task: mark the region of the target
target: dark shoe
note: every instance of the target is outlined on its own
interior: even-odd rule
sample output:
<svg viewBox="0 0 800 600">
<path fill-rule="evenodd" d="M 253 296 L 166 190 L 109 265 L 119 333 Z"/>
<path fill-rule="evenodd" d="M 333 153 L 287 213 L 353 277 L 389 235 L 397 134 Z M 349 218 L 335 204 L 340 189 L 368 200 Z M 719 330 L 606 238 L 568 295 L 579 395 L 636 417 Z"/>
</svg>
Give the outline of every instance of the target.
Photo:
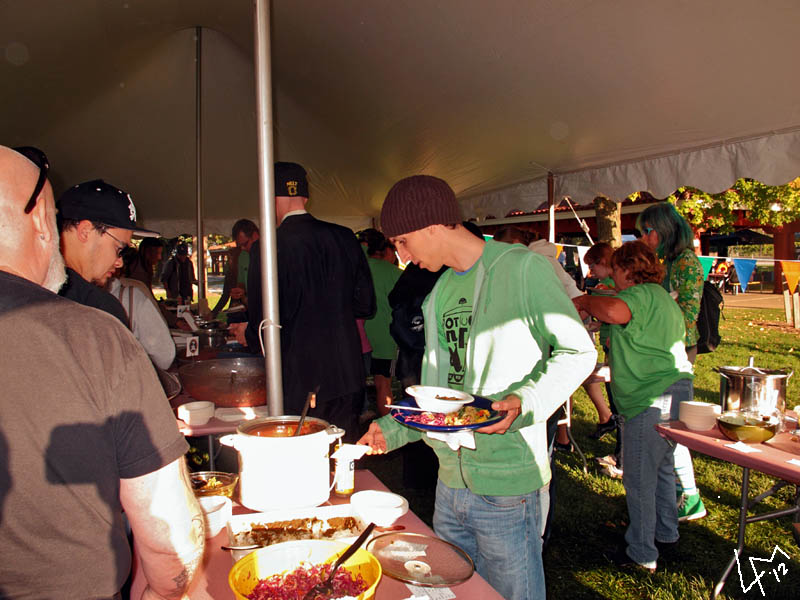
<svg viewBox="0 0 800 600">
<path fill-rule="evenodd" d="M 636 562 L 628 556 L 624 547 L 620 547 L 616 550 L 606 554 L 606 558 L 615 564 L 618 568 L 627 570 L 632 569 L 638 569 L 650 573 L 650 574 L 655 573 L 656 569 L 655 562 L 653 567 L 646 566 Z"/>
<path fill-rule="evenodd" d="M 554 449 L 561 452 L 570 453 L 574 450 L 571 442 L 563 443 L 557 442 L 559 441 L 554 441 Z"/>
<path fill-rule="evenodd" d="M 617 421 L 615 415 L 612 414 L 610 418 L 604 423 L 599 423 L 597 424 L 595 432 L 589 435 L 590 439 L 600 440 L 606 435 L 614 431 L 617 427 Z"/>
</svg>

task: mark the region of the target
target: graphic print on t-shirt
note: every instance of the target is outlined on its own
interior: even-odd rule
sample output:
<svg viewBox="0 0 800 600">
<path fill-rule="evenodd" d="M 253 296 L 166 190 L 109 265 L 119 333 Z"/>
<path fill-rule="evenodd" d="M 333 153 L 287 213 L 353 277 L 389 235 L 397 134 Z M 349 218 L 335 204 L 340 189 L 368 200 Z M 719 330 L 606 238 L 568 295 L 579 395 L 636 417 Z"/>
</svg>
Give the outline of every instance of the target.
<svg viewBox="0 0 800 600">
<path fill-rule="evenodd" d="M 472 305 L 462 296 L 458 301 L 458 305 L 454 308 L 445 312 L 442 318 L 442 327 L 450 358 L 450 365 L 448 375 L 448 387 L 462 389 L 465 375 L 465 362 L 467 341 L 471 323 Z"/>
</svg>

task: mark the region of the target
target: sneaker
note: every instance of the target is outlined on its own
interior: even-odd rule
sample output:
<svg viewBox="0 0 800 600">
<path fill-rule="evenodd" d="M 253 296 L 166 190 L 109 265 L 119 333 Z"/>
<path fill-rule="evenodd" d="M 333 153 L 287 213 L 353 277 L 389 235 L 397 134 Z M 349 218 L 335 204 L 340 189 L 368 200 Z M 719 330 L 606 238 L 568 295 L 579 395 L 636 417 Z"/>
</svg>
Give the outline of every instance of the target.
<svg viewBox="0 0 800 600">
<path fill-rule="evenodd" d="M 707 512 L 698 492 L 692 495 L 682 494 L 678 501 L 678 521 L 682 522 L 700 519 L 706 516 Z"/>
<path fill-rule="evenodd" d="M 604 423 L 599 423 L 597 424 L 595 432 L 589 435 L 590 439 L 600 440 L 607 434 L 612 432 L 616 429 L 617 425 L 617 421 L 615 415 L 612 414 L 610 418 Z"/>
<path fill-rule="evenodd" d="M 601 457 L 595 457 L 595 461 L 601 466 L 606 465 L 617 466 L 617 459 L 615 455 L 612 454 Z"/>
<path fill-rule="evenodd" d="M 655 573 L 656 569 L 656 562 L 645 564 L 638 563 L 629 557 L 624 547 L 619 547 L 616 551 L 606 555 L 606 558 L 616 565 L 618 568 L 625 569 L 635 569 L 642 570 L 651 574 Z"/>
</svg>

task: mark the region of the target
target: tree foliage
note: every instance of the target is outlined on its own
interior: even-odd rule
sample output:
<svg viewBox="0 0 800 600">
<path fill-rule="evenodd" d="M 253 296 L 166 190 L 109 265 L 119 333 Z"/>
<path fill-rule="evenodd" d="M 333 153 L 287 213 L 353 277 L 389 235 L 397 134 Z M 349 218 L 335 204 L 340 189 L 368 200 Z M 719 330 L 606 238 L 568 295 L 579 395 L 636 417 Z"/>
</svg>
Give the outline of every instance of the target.
<svg viewBox="0 0 800 600">
<path fill-rule="evenodd" d="M 770 186 L 752 179 L 741 178 L 729 189 L 717 194 L 708 194 L 698 189 L 686 186 L 680 188 L 665 200 L 675 204 L 678 211 L 693 227 L 730 233 L 737 218 L 737 210 L 747 210 L 747 218 L 766 226 L 780 226 L 800 219 L 800 178 L 781 186 Z M 640 193 L 631 195 L 632 200 L 639 199 Z"/>
</svg>

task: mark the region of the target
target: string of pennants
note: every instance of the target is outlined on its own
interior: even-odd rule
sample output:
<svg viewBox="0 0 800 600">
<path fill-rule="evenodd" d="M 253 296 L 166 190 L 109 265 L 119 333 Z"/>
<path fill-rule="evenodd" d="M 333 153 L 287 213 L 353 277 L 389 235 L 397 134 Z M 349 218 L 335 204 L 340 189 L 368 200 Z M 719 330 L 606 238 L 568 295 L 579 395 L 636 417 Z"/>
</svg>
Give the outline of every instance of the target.
<svg viewBox="0 0 800 600">
<path fill-rule="evenodd" d="M 800 261 L 788 260 L 779 260 L 759 257 L 758 261 L 769 261 L 780 263 L 788 285 L 789 294 L 794 293 L 800 281 Z M 746 292 L 747 286 L 751 279 L 757 263 L 757 259 L 739 258 L 727 258 L 733 263 L 742 291 Z M 556 244 L 557 258 L 566 246 L 575 248 L 578 254 L 580 267 L 585 278 L 588 274 L 588 268 L 584 261 L 584 257 L 589 248 L 588 246 L 578 246 L 567 244 Z M 705 256 L 698 256 L 703 269 L 704 278 L 706 280 L 716 260 L 727 257 Z"/>
</svg>

